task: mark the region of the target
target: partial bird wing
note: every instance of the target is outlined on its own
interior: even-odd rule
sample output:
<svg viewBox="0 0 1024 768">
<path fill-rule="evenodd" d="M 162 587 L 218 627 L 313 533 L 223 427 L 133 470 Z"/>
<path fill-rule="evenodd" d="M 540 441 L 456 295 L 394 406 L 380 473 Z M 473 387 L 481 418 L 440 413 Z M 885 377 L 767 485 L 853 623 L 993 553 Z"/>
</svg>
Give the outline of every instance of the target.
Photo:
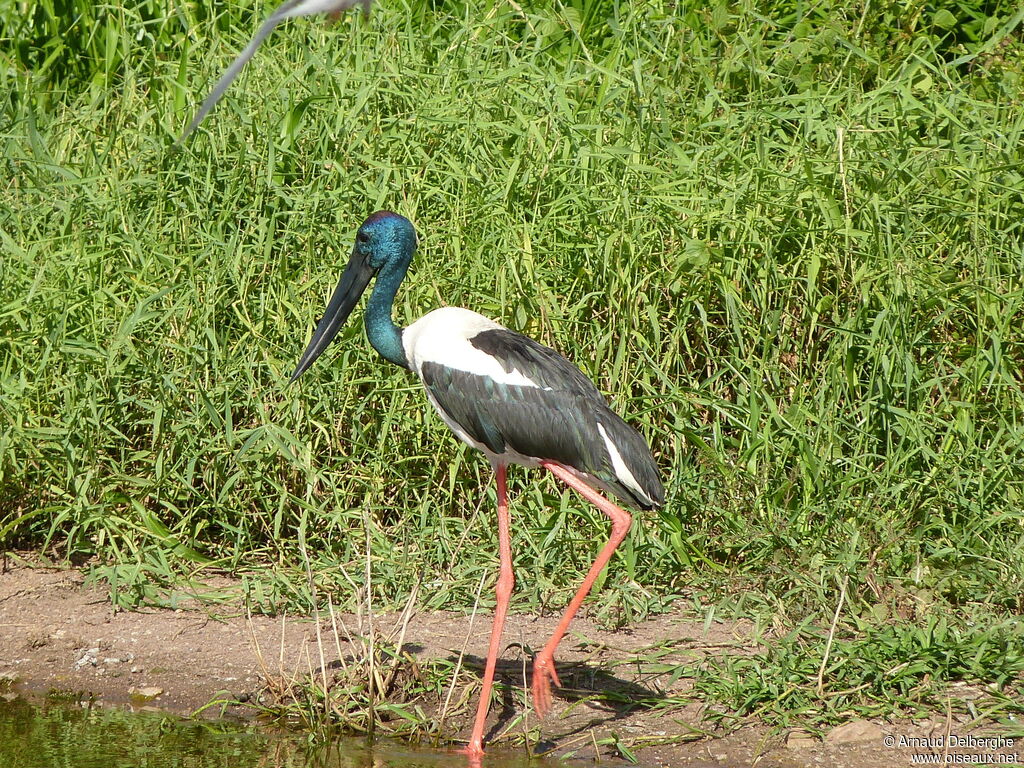
<svg viewBox="0 0 1024 768">
<path fill-rule="evenodd" d="M 506 372 L 518 371 L 541 388 L 565 391 L 578 395 L 597 399 L 604 403 L 604 399 L 592 381 L 588 378 L 572 363 L 556 351 L 522 334 L 503 328 L 483 330 L 470 339 L 470 343 L 476 348 L 498 361 Z"/>
<path fill-rule="evenodd" d="M 661 505 L 664 493 L 653 458 L 644 438 L 610 409 L 595 385 L 573 364 L 553 350 L 525 336 L 506 329 L 485 330 L 468 339 L 472 345 L 498 361 L 507 373 L 517 372 L 535 386 L 507 383 L 435 362 L 422 363 L 420 377 L 438 408 L 471 438 L 498 456 L 511 451 L 525 457 L 554 461 L 594 477 L 623 501 L 645 509 Z"/>
<path fill-rule="evenodd" d="M 226 90 L 274 27 L 284 19 L 321 13 L 339 13 L 358 3 L 363 5 L 364 13 L 368 13 L 372 0 L 288 0 L 273 12 L 261 26 L 248 45 L 236 58 L 220 78 L 212 91 L 203 102 L 197 114 L 181 135 L 177 143 L 182 144 L 195 128 L 199 125 L 220 99 Z"/>
</svg>

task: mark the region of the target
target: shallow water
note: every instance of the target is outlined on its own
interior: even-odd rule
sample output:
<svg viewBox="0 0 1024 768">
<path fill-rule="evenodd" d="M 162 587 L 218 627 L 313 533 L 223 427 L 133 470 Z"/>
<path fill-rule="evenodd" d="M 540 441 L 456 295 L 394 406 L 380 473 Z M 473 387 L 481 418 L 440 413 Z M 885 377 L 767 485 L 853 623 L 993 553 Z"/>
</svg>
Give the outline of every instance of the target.
<svg viewBox="0 0 1024 768">
<path fill-rule="evenodd" d="M 21 697 L 0 703 L 0 765 L 4 768 L 247 768 L 453 768 L 466 765 L 466 758 L 451 751 L 422 749 L 379 743 L 372 745 L 358 738 L 338 738 L 325 745 L 310 746 L 304 735 L 285 732 L 258 725 L 219 720 L 184 719 L 176 715 L 64 704 L 34 705 Z M 560 764 L 552 761 L 529 760 L 524 754 L 502 754 L 497 749 L 485 759 L 486 768 L 538 768 Z"/>
</svg>

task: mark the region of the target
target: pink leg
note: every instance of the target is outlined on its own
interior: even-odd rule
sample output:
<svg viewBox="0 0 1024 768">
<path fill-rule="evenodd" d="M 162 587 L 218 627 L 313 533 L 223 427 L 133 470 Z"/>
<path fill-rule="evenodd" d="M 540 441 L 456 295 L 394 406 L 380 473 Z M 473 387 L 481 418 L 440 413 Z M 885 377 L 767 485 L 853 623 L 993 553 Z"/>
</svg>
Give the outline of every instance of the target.
<svg viewBox="0 0 1024 768">
<path fill-rule="evenodd" d="M 483 753 L 483 733 L 488 710 L 497 657 L 500 647 L 502 631 L 514 582 L 510 544 L 510 526 L 507 502 L 506 477 L 506 465 L 497 465 L 496 470 L 500 570 L 496 591 L 497 602 L 480 697 L 474 726 L 468 746 L 464 751 L 469 757 L 470 766 L 478 766 Z"/>
<path fill-rule="evenodd" d="M 631 522 L 630 514 L 609 501 L 562 466 L 553 462 L 542 462 L 542 466 L 580 494 L 607 515 L 612 520 L 612 532 L 609 540 L 595 560 L 581 586 L 567 608 L 550 640 L 534 659 L 532 681 L 534 709 L 542 718 L 549 711 L 552 699 L 550 686 L 551 682 L 560 687 L 554 664 L 554 652 L 596 579 L 628 532 Z"/>
</svg>

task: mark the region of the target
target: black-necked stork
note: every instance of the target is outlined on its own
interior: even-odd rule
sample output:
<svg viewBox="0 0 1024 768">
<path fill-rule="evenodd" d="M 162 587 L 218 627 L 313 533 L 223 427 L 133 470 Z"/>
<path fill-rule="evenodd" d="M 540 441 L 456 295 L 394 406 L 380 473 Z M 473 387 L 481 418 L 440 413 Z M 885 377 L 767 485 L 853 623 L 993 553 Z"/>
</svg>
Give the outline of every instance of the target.
<svg viewBox="0 0 1024 768">
<path fill-rule="evenodd" d="M 177 141 L 179 146 L 203 120 L 216 104 L 230 85 L 264 40 L 280 22 L 290 18 L 320 14 L 328 14 L 333 18 L 339 17 L 344 11 L 358 3 L 362 3 L 364 15 L 369 13 L 372 0 L 286 0 L 265 20 L 244 50 L 236 58 L 220 78 L 209 95 L 205 99 L 196 115 Z"/>
<path fill-rule="evenodd" d="M 483 753 L 483 734 L 500 640 L 513 583 L 505 468 L 512 463 L 532 467 L 542 466 L 605 513 L 612 520 L 612 532 L 548 642 L 534 658 L 532 680 L 534 708 L 542 717 L 551 706 L 550 684 L 560 685 L 554 666 L 554 652 L 586 595 L 630 527 L 630 514 L 598 493 L 604 490 L 629 505 L 650 510 L 663 504 L 664 492 L 651 451 L 641 435 L 613 412 L 592 382 L 559 353 L 474 312 L 453 306 L 434 310 L 403 330 L 392 321 L 392 305 L 418 243 L 412 222 L 393 212 L 381 211 L 370 216 L 359 228 L 349 263 L 290 381 L 295 381 L 327 347 L 343 325 L 374 275 L 377 279 L 365 311 L 365 328 L 370 343 L 385 359 L 417 374 L 438 414 L 462 441 L 486 454 L 496 472 L 500 566 L 496 609 L 477 713 L 467 752 L 476 762 Z"/>
</svg>

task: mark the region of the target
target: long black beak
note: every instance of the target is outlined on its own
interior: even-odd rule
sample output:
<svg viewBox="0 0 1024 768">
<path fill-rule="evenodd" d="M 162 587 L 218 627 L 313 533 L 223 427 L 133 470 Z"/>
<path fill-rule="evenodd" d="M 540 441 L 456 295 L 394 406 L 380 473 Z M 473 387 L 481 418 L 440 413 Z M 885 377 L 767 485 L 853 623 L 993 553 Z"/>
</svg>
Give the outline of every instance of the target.
<svg viewBox="0 0 1024 768">
<path fill-rule="evenodd" d="M 354 250 L 320 322 L 288 383 L 294 382 L 320 355 L 330 344 L 355 307 L 366 288 L 375 271 L 370 265 L 366 256 Z"/>
</svg>

